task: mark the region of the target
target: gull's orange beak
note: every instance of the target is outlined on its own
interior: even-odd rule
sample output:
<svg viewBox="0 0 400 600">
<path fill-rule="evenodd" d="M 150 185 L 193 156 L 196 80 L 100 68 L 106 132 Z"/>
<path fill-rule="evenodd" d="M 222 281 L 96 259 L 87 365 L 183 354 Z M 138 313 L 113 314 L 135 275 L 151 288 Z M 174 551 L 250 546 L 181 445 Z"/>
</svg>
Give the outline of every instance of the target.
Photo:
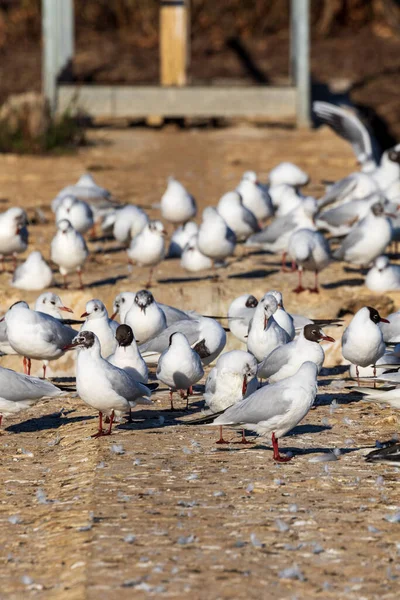
<svg viewBox="0 0 400 600">
<path fill-rule="evenodd" d="M 85 318 L 89 316 L 89 313 L 85 312 L 83 314 L 82 312 L 81 318 L 85 317 Z"/>
<path fill-rule="evenodd" d="M 73 310 L 71 308 L 64 306 L 59 307 L 60 310 L 65 311 L 71 313 L 73 313 Z"/>
</svg>

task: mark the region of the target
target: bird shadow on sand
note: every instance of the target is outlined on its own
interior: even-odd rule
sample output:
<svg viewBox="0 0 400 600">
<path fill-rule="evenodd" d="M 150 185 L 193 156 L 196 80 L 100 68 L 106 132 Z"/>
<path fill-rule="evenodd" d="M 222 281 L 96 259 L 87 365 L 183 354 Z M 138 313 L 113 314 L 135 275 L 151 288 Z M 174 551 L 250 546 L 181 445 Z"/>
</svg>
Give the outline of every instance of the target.
<svg viewBox="0 0 400 600">
<path fill-rule="evenodd" d="M 357 274 L 361 276 L 366 276 L 368 272 L 369 269 L 360 267 L 357 267 L 345 266 L 343 270 L 344 270 L 345 273 L 353 273 Z"/>
<path fill-rule="evenodd" d="M 186 283 L 204 281 L 208 280 L 213 281 L 213 280 L 218 281 L 220 277 L 216 277 L 212 275 L 205 275 L 207 276 L 197 277 L 186 277 L 166 278 L 158 279 L 157 282 L 161 284 L 178 283 Z"/>
<path fill-rule="evenodd" d="M 95 288 L 107 285 L 114 285 L 119 281 L 123 280 L 128 279 L 128 275 L 119 275 L 117 276 L 108 278 L 92 282 L 86 285 L 85 287 L 89 289 Z"/>
<path fill-rule="evenodd" d="M 73 423 L 97 419 L 97 416 L 69 416 L 69 413 L 60 415 L 59 413 L 51 413 L 53 414 L 44 415 L 40 417 L 32 418 L 5 428 L 5 430 L 14 433 L 18 433 L 37 432 L 46 430 L 57 429 L 63 425 Z"/>
<path fill-rule="evenodd" d="M 335 289 L 339 288 L 343 286 L 356 287 L 362 286 L 364 284 L 364 280 L 360 278 L 354 278 L 350 279 L 344 279 L 329 283 L 325 284 L 321 284 L 321 288 L 329 290 L 331 289 Z"/>
<path fill-rule="evenodd" d="M 107 248 L 103 247 L 96 250 L 92 252 L 93 255 L 112 254 L 113 254 L 121 252 L 128 250 L 126 246 L 115 246 Z"/>
<path fill-rule="evenodd" d="M 334 399 L 339 405 L 347 405 L 352 403 L 359 402 L 363 398 L 362 394 L 353 392 L 346 393 L 336 393 L 334 392 L 318 394 L 316 401 L 314 405 L 317 408 L 321 406 L 327 406 L 331 404 Z"/>
<path fill-rule="evenodd" d="M 279 271 L 275 269 L 268 270 L 264 269 L 254 269 L 254 270 L 242 273 L 233 274 L 228 276 L 228 279 L 259 279 L 267 277 L 274 274 L 278 273 Z"/>
</svg>

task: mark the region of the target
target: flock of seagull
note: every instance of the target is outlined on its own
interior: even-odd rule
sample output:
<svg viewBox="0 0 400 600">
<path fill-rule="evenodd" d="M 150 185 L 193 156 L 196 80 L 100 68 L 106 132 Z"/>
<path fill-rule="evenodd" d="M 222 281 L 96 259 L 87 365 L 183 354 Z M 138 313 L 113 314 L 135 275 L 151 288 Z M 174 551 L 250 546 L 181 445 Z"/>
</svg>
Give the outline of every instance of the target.
<svg viewBox="0 0 400 600">
<path fill-rule="evenodd" d="M 40 400 L 69 393 L 46 380 L 47 364 L 74 350 L 77 396 L 99 413 L 99 427 L 93 438 L 111 434 L 115 419 L 131 418 L 135 406 L 152 405 L 151 394 L 161 381 L 169 389 L 171 410 L 175 410 L 173 394 L 178 393 L 188 408 L 193 389 L 205 376 L 205 367 L 214 363 L 205 380 L 205 412 L 191 424 L 205 423 L 219 427 L 219 443 L 224 444 L 223 427 L 228 426 L 242 430 L 242 442 L 247 444 L 246 429 L 271 438 L 274 461 L 285 462 L 292 457 L 280 454 L 278 440 L 297 425 L 311 409 L 317 395 L 317 378 L 324 361 L 324 344 L 336 341 L 322 331 L 325 325 L 343 325 L 338 319 L 315 320 L 286 312 L 281 292 L 271 289 L 259 299 L 245 293 L 231 302 L 227 314 L 216 317 L 159 303 L 149 290 L 157 265 L 167 257 L 179 258 L 183 267 L 190 272 L 213 269 L 227 263 L 238 245 L 281 254 L 283 270 L 288 256 L 299 277 L 296 293 L 304 292 L 303 271 L 315 273 L 311 292 L 318 293 L 318 273 L 335 260 L 370 268 L 364 282 L 372 291 L 400 290 L 400 266 L 391 265 L 384 251 L 400 238 L 400 145 L 384 152 L 379 162 L 374 158 L 374 141 L 361 121 L 348 110 L 320 101 L 313 105 L 317 116 L 352 144 L 361 169 L 330 185 L 321 199 L 303 195 L 300 189 L 310 181 L 308 175 L 292 163 L 283 162 L 270 171 L 268 185 L 260 184 L 254 171 L 245 172 L 237 188 L 224 194 L 216 206 L 204 208 L 200 226 L 193 220 L 197 212 L 196 201 L 180 182 L 170 176 L 160 204 L 161 220 L 151 220 L 143 209 L 134 205 L 120 205 L 109 191 L 97 185 L 89 173 L 59 192 L 52 204 L 57 230 L 50 247 L 51 262 L 57 266 L 66 288 L 68 275 L 76 272 L 83 288 L 82 272 L 89 253 L 85 237 L 98 228 L 125 246 L 128 260 L 149 268 L 149 280 L 144 290 L 122 292 L 115 297 L 110 317 L 101 299 L 89 300 L 80 320 L 62 318 L 64 312 L 72 312 L 54 292 L 46 291 L 39 296 L 32 310 L 24 300 L 11 305 L 0 322 L 0 352 L 22 356 L 24 375 L 0 366 L 0 417 L 15 414 Z M 359 385 L 356 389 L 368 399 L 400 408 L 400 389 L 375 388 L 377 380 L 400 384 L 400 311 L 383 319 L 374 307 L 363 307 L 356 313 L 342 336 L 342 353 Z M 0 215 L 0 256 L 15 257 L 28 248 L 28 220 L 24 209 L 15 206 Z M 53 284 L 53 270 L 36 249 L 14 271 L 11 285 L 22 290 L 45 290 Z M 391 446 L 371 455 L 371 460 L 397 461 L 398 449 Z M 244 349 L 224 352 L 228 331 L 242 343 Z M 43 361 L 43 379 L 30 376 L 31 360 Z M 174 225 L 175 229 L 167 248 L 164 221 Z M 360 377 L 372 378 L 375 387 L 360 386 Z"/>
</svg>

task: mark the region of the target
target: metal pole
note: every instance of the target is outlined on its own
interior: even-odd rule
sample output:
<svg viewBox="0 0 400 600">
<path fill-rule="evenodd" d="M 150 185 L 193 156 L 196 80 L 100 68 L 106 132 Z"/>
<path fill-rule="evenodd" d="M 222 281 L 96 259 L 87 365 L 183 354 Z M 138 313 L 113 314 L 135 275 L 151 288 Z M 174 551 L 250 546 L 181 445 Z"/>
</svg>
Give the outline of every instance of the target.
<svg viewBox="0 0 400 600">
<path fill-rule="evenodd" d="M 310 79 L 309 56 L 310 47 L 309 32 L 309 0 L 292 0 L 291 5 L 292 16 L 291 20 L 292 26 L 292 48 L 291 55 L 293 62 L 293 72 L 295 83 L 297 90 L 297 106 L 296 110 L 297 114 L 297 127 L 310 127 Z"/>
</svg>

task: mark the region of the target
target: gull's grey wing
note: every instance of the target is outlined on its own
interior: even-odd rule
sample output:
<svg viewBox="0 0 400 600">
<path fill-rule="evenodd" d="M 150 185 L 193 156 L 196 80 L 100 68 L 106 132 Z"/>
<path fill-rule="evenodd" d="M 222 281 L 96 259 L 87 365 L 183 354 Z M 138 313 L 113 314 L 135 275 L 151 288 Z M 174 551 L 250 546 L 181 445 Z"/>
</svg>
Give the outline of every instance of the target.
<svg viewBox="0 0 400 600">
<path fill-rule="evenodd" d="M 340 247 L 333 253 L 333 257 L 340 260 L 343 259 L 347 251 L 362 240 L 364 236 L 364 232 L 360 226 L 357 226 L 349 233 L 343 241 Z"/>
<path fill-rule="evenodd" d="M 132 402 L 143 396 L 150 396 L 151 392 L 149 388 L 138 382 L 134 382 L 130 376 L 123 370 L 116 367 L 107 361 L 103 361 L 102 367 L 106 372 L 115 392 L 127 400 Z"/>
<path fill-rule="evenodd" d="M 327 223 L 333 227 L 337 227 L 348 224 L 351 225 L 354 220 L 354 224 L 358 219 L 359 209 L 360 203 L 357 201 L 351 201 L 334 208 L 326 211 L 322 213 L 318 216 L 318 221 L 323 221 Z"/>
<path fill-rule="evenodd" d="M 192 318 L 185 312 L 171 306 L 159 303 L 157 303 L 164 313 L 165 317 L 166 317 L 167 327 L 181 320 L 187 320 Z"/>
<path fill-rule="evenodd" d="M 165 329 L 158 335 L 154 338 L 140 345 L 139 349 L 141 353 L 146 352 L 153 352 L 160 353 L 167 349 L 169 345 L 170 336 L 176 332 L 180 332 L 184 334 L 188 340 L 191 346 L 199 340 L 200 322 L 195 319 L 187 319 L 189 320 L 184 320 L 174 323 Z"/>
<path fill-rule="evenodd" d="M 350 175 L 335 183 L 326 193 L 323 197 L 318 200 L 318 207 L 321 208 L 338 200 L 342 200 L 354 190 L 357 184 L 357 179 L 354 175 Z"/>
<path fill-rule="evenodd" d="M 227 227 L 226 235 L 226 239 L 230 242 L 235 244 L 236 242 L 236 236 L 234 232 L 231 228 Z"/>
<path fill-rule="evenodd" d="M 37 320 L 40 326 L 42 338 L 49 343 L 54 344 L 60 348 L 69 344 L 78 332 L 70 327 L 62 324 L 59 320 L 37 310 Z"/>
<path fill-rule="evenodd" d="M 278 371 L 286 364 L 287 364 L 290 358 L 290 354 L 293 350 L 292 343 L 288 343 L 278 347 L 269 354 L 259 365 L 257 373 L 258 377 L 263 379 L 267 379 Z"/>
<path fill-rule="evenodd" d="M 280 236 L 293 230 L 296 225 L 296 221 L 291 211 L 286 215 L 277 218 L 268 226 L 259 232 L 249 237 L 246 243 L 247 245 L 256 244 L 258 245 L 274 243 Z"/>
<path fill-rule="evenodd" d="M 254 232 L 259 232 L 260 228 L 257 219 L 253 213 L 249 210 L 245 210 L 247 211 L 243 211 L 243 218 L 244 222 L 250 226 Z"/>
<path fill-rule="evenodd" d="M 0 368 L 0 396 L 10 401 L 15 401 L 13 402 L 39 399 L 46 396 L 54 396 L 62 394 L 61 390 L 49 382 L 33 377 L 21 374 L 5 368 Z"/>
<path fill-rule="evenodd" d="M 354 152 L 359 162 L 363 163 L 373 158 L 371 137 L 367 129 L 358 117 L 354 115 L 350 112 L 342 108 L 326 102 L 317 101 L 313 103 L 313 109 L 315 113 L 322 121 L 328 125 L 342 138 L 351 143 Z"/>
<path fill-rule="evenodd" d="M 277 384 L 264 386 L 246 398 L 231 406 L 213 422 L 218 425 L 239 424 L 256 424 L 262 421 L 267 421 L 273 417 L 283 415 L 289 410 L 292 405 L 292 400 L 285 397 L 285 393 L 286 388 L 284 384 L 287 380 L 283 380 Z"/>
</svg>

